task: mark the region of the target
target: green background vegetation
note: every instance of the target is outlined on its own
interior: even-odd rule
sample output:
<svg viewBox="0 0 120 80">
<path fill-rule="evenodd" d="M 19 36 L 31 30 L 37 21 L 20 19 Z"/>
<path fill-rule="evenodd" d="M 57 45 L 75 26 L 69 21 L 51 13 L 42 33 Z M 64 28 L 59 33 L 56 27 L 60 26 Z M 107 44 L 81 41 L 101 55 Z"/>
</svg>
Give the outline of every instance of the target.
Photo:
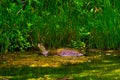
<svg viewBox="0 0 120 80">
<path fill-rule="evenodd" d="M 0 0 L 0 52 L 17 51 L 22 51 L 26 50 L 31 47 L 37 45 L 37 43 L 42 43 L 48 48 L 66 47 L 83 48 L 89 48 L 108 49 L 119 49 L 120 47 L 120 9 L 120 5 L 119 7 L 120 1 L 118 0 L 114 0 L 116 1 L 110 0 Z"/>
</svg>

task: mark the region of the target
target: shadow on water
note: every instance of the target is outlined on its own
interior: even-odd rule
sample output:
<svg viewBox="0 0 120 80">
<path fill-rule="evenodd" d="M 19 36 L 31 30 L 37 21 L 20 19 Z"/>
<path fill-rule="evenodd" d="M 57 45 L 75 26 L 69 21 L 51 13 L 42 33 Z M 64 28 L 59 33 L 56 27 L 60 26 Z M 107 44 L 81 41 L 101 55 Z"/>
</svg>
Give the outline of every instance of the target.
<svg viewBox="0 0 120 80">
<path fill-rule="evenodd" d="M 101 58 L 95 58 L 97 59 L 90 57 L 91 61 L 89 62 L 77 63 L 73 64 L 69 63 L 60 65 L 62 66 L 56 67 L 52 67 L 50 66 L 42 67 L 32 66 L 34 67 L 27 66 L 23 66 L 19 67 L 11 66 L 1 67 L 0 70 L 0 79 L 7 78 L 10 80 L 119 80 L 120 78 L 120 56 L 105 55 L 103 56 L 99 57 Z M 66 78 L 65 77 L 69 79 L 63 79 L 61 78 Z"/>
</svg>

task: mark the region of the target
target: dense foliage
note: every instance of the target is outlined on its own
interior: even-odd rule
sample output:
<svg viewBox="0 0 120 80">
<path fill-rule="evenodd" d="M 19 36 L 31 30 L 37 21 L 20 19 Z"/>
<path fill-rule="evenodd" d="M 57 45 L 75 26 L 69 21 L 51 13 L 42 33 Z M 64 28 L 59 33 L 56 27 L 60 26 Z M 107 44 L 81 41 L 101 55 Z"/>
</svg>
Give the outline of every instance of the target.
<svg viewBox="0 0 120 80">
<path fill-rule="evenodd" d="M 32 46 L 36 46 L 37 43 L 44 43 L 44 45 L 48 48 L 61 47 L 65 47 L 67 46 L 77 48 L 87 47 L 88 48 L 111 49 L 119 49 L 120 47 L 120 20 L 119 22 L 120 14 L 120 5 L 119 7 L 120 1 L 118 0 L 115 1 L 109 0 L 61 0 L 0 0 L 0 48 L 1 52 L 14 51 L 22 51 L 27 49 Z"/>
</svg>

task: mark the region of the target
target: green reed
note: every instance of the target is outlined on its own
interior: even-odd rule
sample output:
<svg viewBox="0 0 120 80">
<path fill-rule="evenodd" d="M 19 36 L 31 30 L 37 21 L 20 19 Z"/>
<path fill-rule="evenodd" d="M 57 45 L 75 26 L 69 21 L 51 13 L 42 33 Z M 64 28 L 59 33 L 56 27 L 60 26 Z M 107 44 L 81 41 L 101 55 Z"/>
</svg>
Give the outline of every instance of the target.
<svg viewBox="0 0 120 80">
<path fill-rule="evenodd" d="M 117 1 L 114 2 L 109 0 L 105 0 L 103 6 L 104 4 L 103 8 L 100 9 L 102 9 L 101 12 L 95 13 L 98 14 L 94 16 L 96 17 L 94 21 L 95 21 L 94 26 L 91 30 L 92 30 L 92 34 L 93 33 L 91 37 L 92 37 L 93 35 L 93 39 L 91 38 L 90 39 L 91 43 L 94 42 L 94 45 L 92 46 L 102 49 L 117 49 L 119 48 L 120 36 L 119 38 L 120 32 L 119 34 L 120 29 L 119 24 L 119 16 L 120 18 L 119 13 L 118 6 L 119 8 Z"/>
<path fill-rule="evenodd" d="M 119 49 L 120 45 L 119 46 L 120 40 L 120 36 L 119 38 L 120 32 L 120 27 L 119 23 L 120 11 L 119 1 L 118 0 L 114 1 L 110 0 L 90 0 L 92 1 L 86 0 L 51 0 L 53 1 L 45 0 L 47 1 L 39 0 L 41 1 L 35 0 L 25 0 L 22 2 L 19 0 L 14 1 L 12 0 L 7 1 L 1 0 L 0 3 L 0 28 L 1 30 L 0 35 L 1 33 L 0 42 L 0 47 L 3 51 L 7 49 L 4 48 L 8 48 L 12 46 L 10 45 L 16 44 L 16 45 L 13 46 L 16 47 L 17 43 L 18 41 L 19 43 L 19 47 L 27 47 L 25 46 L 29 44 L 28 43 L 32 46 L 36 46 L 38 42 L 39 43 L 43 43 L 46 47 L 50 48 L 53 47 L 64 47 L 70 45 L 72 40 L 73 41 L 78 42 L 80 46 L 82 44 L 79 42 L 84 42 L 88 48 L 110 49 Z M 11 37 L 11 35 L 15 37 L 12 37 L 13 41 L 15 39 L 17 40 L 16 42 L 12 42 Z M 16 31 L 20 33 L 14 33 L 12 32 L 16 30 Z M 1 34 L 6 34 L 4 35 Z M 4 42 L 5 44 L 2 43 Z"/>
</svg>

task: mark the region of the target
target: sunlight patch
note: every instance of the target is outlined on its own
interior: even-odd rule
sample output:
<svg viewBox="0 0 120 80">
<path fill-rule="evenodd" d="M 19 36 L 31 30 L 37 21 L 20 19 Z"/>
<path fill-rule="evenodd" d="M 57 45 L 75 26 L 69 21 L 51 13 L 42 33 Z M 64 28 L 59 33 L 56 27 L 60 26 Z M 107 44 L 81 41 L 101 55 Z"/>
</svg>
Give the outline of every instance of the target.
<svg viewBox="0 0 120 80">
<path fill-rule="evenodd" d="M 109 63 L 113 61 L 107 60 L 103 60 L 102 62 Z"/>
<path fill-rule="evenodd" d="M 0 76 L 0 80 L 8 80 L 14 78 L 21 78 L 21 76 Z"/>
<path fill-rule="evenodd" d="M 50 75 L 45 75 L 44 77 L 34 78 L 27 79 L 30 80 L 57 80 L 55 79 L 50 77 Z"/>
<path fill-rule="evenodd" d="M 29 66 L 31 67 L 36 67 L 38 65 L 33 64 L 31 65 Z"/>
<path fill-rule="evenodd" d="M 51 66 L 47 63 L 44 64 L 40 66 L 45 67 Z"/>
<path fill-rule="evenodd" d="M 116 69 L 111 72 L 120 73 L 120 69 Z"/>
</svg>

